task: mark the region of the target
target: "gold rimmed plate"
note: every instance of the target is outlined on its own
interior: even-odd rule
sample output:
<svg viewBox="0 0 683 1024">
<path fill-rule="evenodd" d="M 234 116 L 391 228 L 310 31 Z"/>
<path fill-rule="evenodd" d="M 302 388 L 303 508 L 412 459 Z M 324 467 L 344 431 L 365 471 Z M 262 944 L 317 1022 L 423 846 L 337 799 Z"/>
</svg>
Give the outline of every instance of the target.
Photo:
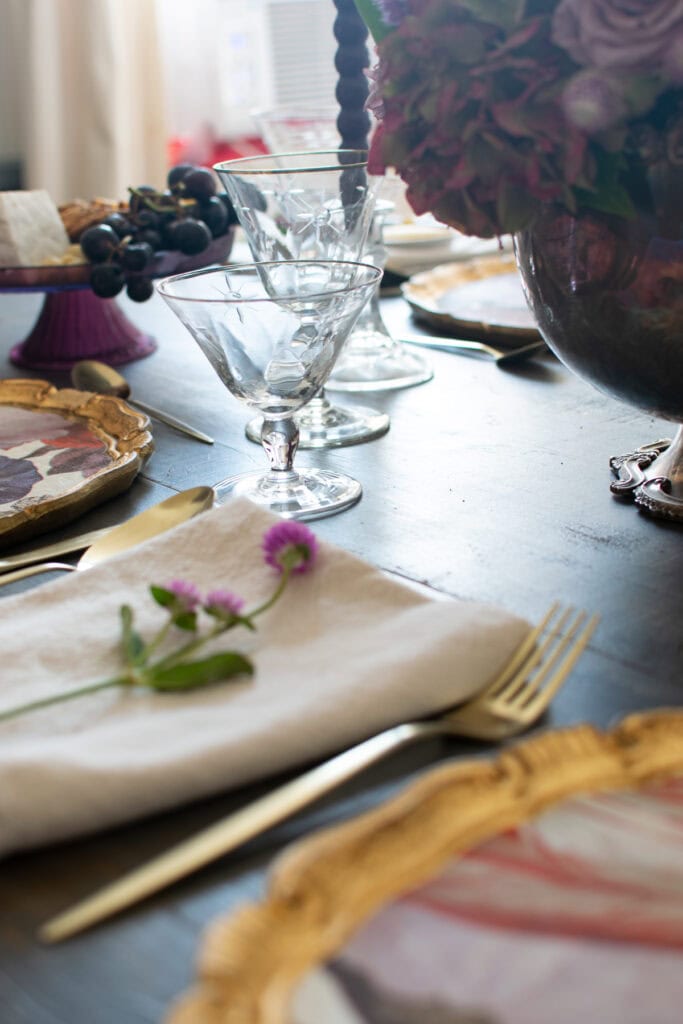
<svg viewBox="0 0 683 1024">
<path fill-rule="evenodd" d="M 122 492 L 130 486 L 154 448 L 148 417 L 132 409 L 120 399 L 69 388 L 58 389 L 45 380 L 0 379 L 0 547 L 5 547 L 70 522 L 98 504 Z"/>
<path fill-rule="evenodd" d="M 403 285 L 401 290 L 416 319 L 443 332 L 486 340 L 494 340 L 500 344 L 518 345 L 520 340 L 537 341 L 540 337 L 533 316 L 527 305 L 518 271 L 512 255 L 502 254 L 458 263 L 445 263 L 416 275 Z"/>
<path fill-rule="evenodd" d="M 536 1019 L 575 1024 L 583 996 L 600 1021 L 678 1020 L 681 996 L 680 953 L 683 946 L 683 713 L 676 708 L 631 715 L 607 733 L 586 724 L 539 734 L 491 758 L 451 761 L 425 774 L 399 795 L 376 809 L 296 844 L 276 863 L 265 898 L 213 923 L 202 944 L 198 983 L 170 1011 L 165 1024 L 222 1024 L 239 1020 L 255 1024 L 310 1024 L 325 1020 L 352 1022 L 495 1024 L 526 1020 L 532 995 Z"/>
</svg>

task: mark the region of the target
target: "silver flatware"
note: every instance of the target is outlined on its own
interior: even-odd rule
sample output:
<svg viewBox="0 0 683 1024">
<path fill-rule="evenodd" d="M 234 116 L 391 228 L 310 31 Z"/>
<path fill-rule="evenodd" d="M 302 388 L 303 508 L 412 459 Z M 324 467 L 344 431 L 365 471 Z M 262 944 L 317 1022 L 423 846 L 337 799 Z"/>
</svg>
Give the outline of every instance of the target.
<svg viewBox="0 0 683 1024">
<path fill-rule="evenodd" d="M 530 343 L 511 349 L 502 349 L 481 341 L 452 338 L 415 335 L 401 338 L 403 342 L 422 347 L 450 352 L 461 352 L 480 353 L 492 357 L 498 366 L 503 367 L 520 363 L 548 351 L 545 341 L 538 341 Z"/>
<path fill-rule="evenodd" d="M 108 531 L 87 549 L 76 564 L 48 561 L 0 574 L 0 586 L 35 575 L 56 570 L 73 571 L 86 570 L 103 561 L 133 547 L 154 536 L 165 531 L 211 507 L 216 497 L 212 487 L 200 486 L 175 494 Z"/>
<path fill-rule="evenodd" d="M 214 444 L 213 438 L 194 427 L 171 415 L 131 396 L 129 384 L 123 376 L 107 364 L 94 360 L 81 360 L 74 365 L 71 374 L 71 381 L 76 388 L 103 394 L 113 395 L 126 400 L 151 416 L 187 435 L 208 444 Z"/>
<path fill-rule="evenodd" d="M 313 768 L 160 855 L 46 922 L 38 933 L 44 942 L 57 942 L 78 933 L 210 863 L 303 808 L 390 753 L 420 739 L 441 735 L 467 736 L 497 742 L 525 731 L 539 719 L 567 678 L 588 643 L 598 621 L 596 615 L 589 619 L 585 612 L 561 611 L 556 603 L 529 633 L 499 674 L 476 698 L 431 718 L 401 724 L 388 729 Z"/>
</svg>

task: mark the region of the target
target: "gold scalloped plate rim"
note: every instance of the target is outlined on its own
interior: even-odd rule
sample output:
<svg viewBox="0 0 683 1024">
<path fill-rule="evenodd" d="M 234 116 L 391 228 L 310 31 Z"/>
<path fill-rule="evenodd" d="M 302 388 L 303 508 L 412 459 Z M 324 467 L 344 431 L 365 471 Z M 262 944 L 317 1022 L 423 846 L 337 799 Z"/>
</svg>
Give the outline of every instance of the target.
<svg viewBox="0 0 683 1024">
<path fill-rule="evenodd" d="M 506 254 L 476 258 L 467 261 L 444 263 L 417 274 L 401 285 L 401 292 L 417 319 L 439 330 L 458 335 L 475 335 L 496 341 L 503 347 L 506 342 L 512 346 L 517 345 L 521 339 L 531 342 L 541 339 L 536 326 L 516 326 L 482 320 L 462 319 L 440 308 L 440 302 L 447 293 L 468 284 L 500 275 L 508 275 L 517 272 L 514 256 Z"/>
<path fill-rule="evenodd" d="M 292 994 L 307 972 L 331 958 L 363 923 L 390 901 L 434 877 L 453 856 L 531 818 L 569 796 L 634 788 L 683 772 L 683 710 L 665 708 L 631 715 L 607 732 L 587 724 L 541 733 L 507 748 L 488 760 L 457 760 L 431 770 L 380 807 L 296 843 L 279 857 L 270 873 L 266 897 L 212 923 L 200 949 L 197 983 L 170 1010 L 165 1024 L 286 1024 Z"/>
<path fill-rule="evenodd" d="M 0 547 L 5 548 L 70 522 L 102 502 L 123 492 L 130 486 L 154 448 L 149 417 L 131 408 L 122 399 L 69 388 L 59 389 L 47 381 L 38 379 L 0 378 L 0 406 L 10 406 L 42 412 L 51 412 L 68 418 L 85 420 L 90 430 L 106 443 L 112 463 L 80 483 L 57 495 L 0 517 Z"/>
</svg>

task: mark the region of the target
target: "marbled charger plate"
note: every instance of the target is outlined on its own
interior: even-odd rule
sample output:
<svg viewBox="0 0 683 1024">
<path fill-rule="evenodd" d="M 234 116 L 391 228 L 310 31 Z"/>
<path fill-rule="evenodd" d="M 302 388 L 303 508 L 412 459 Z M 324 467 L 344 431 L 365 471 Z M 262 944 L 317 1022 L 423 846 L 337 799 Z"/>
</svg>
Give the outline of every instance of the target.
<svg viewBox="0 0 683 1024">
<path fill-rule="evenodd" d="M 539 332 L 525 298 L 520 277 L 513 256 L 507 252 L 459 263 L 444 263 L 416 275 L 403 285 L 401 290 L 415 317 L 440 331 L 465 337 L 473 337 L 494 340 L 501 345 L 518 345 L 521 338 L 530 341 L 539 340 Z"/>
<path fill-rule="evenodd" d="M 132 409 L 121 399 L 73 389 L 58 389 L 44 380 L 0 379 L 0 547 L 5 547 L 70 522 L 93 507 L 128 489 L 154 448 L 148 417 Z"/>
<path fill-rule="evenodd" d="M 683 996 L 683 711 L 662 709 L 630 716 L 606 733 L 587 724 L 538 734 L 487 759 L 456 760 L 430 771 L 378 808 L 295 844 L 275 863 L 264 898 L 212 923 L 200 949 L 197 983 L 172 1007 L 165 1024 L 454 1024 L 572 1024 L 587 1018 L 606 1024 L 678 1024 Z"/>
</svg>

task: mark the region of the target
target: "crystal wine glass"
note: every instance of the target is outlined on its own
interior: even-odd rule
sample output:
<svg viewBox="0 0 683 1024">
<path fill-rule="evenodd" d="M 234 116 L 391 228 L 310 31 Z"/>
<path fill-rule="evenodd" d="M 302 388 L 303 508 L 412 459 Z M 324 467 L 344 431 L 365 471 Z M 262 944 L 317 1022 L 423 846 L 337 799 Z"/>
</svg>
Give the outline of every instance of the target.
<svg viewBox="0 0 683 1024">
<path fill-rule="evenodd" d="M 430 364 L 423 356 L 393 337 L 384 322 L 380 308 L 378 287 L 361 314 L 328 381 L 328 390 L 349 391 L 384 391 L 414 386 L 429 381 L 433 375 Z M 284 153 L 302 149 L 329 148 L 342 144 L 337 122 L 339 107 L 302 108 L 298 107 L 277 107 L 252 111 L 252 117 L 256 127 L 271 153 Z M 383 236 L 384 226 L 401 204 L 405 186 L 397 176 L 385 175 L 381 192 L 388 197 L 375 202 L 374 213 L 365 250 L 355 256 L 383 268 L 386 258 Z"/>
<path fill-rule="evenodd" d="M 295 414 L 318 393 L 328 377 L 343 344 L 381 275 L 381 269 L 355 262 L 312 260 L 284 261 L 280 260 L 207 269 L 167 278 L 157 284 L 158 291 L 192 335 L 225 386 L 236 397 L 262 413 L 261 442 L 271 463 L 267 474 L 251 473 L 228 478 L 215 485 L 218 502 L 230 495 L 242 495 L 284 518 L 313 519 L 347 508 L 361 497 L 361 484 L 344 474 L 316 469 L 294 470 L 293 465 L 299 434 Z"/>
<path fill-rule="evenodd" d="M 230 197 L 254 258 L 258 261 L 315 259 L 353 261 L 361 258 L 371 224 L 377 187 L 382 180 L 367 174 L 367 151 L 335 149 L 283 154 L 272 154 L 236 159 L 217 164 L 214 168 Z M 382 435 L 389 428 L 389 416 L 374 409 L 362 407 L 332 406 L 322 390 L 298 417 L 301 448 L 325 448 L 359 443 Z M 258 418 L 247 425 L 247 437 L 256 441 L 260 440 L 261 426 Z"/>
<path fill-rule="evenodd" d="M 351 391 L 369 391 L 392 390 L 409 387 L 428 382 L 434 374 L 428 361 L 392 336 L 384 323 L 379 304 L 379 284 L 361 314 L 343 349 L 328 382 L 328 390 Z M 394 202 L 380 200 L 375 203 L 374 216 L 362 258 L 372 264 L 384 268 L 387 256 L 383 238 L 384 224 L 394 212 Z"/>
</svg>

